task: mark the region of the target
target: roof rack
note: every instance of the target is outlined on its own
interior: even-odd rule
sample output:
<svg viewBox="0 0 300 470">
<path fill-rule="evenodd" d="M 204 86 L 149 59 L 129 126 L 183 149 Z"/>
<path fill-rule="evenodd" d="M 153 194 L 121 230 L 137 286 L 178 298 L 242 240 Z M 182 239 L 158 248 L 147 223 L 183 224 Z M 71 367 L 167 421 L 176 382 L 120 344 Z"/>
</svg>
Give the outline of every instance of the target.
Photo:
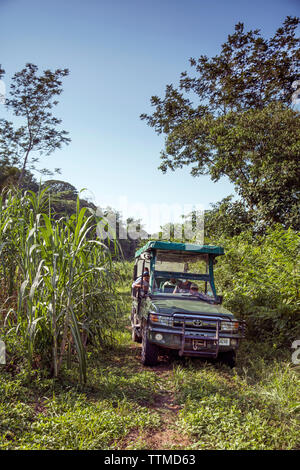
<svg viewBox="0 0 300 470">
<path fill-rule="evenodd" d="M 157 250 L 177 251 L 194 253 L 205 254 L 210 254 L 215 256 L 224 255 L 224 248 L 219 246 L 207 245 L 200 245 L 187 243 L 183 243 L 162 241 L 149 241 L 149 242 L 137 251 L 136 250 L 135 257 L 137 258 L 143 253 L 148 251 Z"/>
</svg>

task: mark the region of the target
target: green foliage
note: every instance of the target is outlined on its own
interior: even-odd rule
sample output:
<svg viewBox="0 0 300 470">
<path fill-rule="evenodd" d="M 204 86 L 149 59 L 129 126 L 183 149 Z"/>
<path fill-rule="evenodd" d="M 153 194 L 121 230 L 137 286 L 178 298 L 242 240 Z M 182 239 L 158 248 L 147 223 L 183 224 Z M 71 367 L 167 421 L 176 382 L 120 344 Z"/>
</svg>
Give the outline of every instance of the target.
<svg viewBox="0 0 300 470">
<path fill-rule="evenodd" d="M 253 216 L 246 210 L 245 205 L 242 201 L 232 201 L 232 196 L 228 196 L 217 203 L 210 205 L 213 207 L 209 210 L 205 211 L 205 222 L 204 226 L 205 232 L 205 236 L 210 239 L 215 240 L 222 236 L 227 237 L 231 237 L 237 235 L 246 230 L 248 230 L 250 225 L 253 224 Z"/>
<path fill-rule="evenodd" d="M 23 434 L 23 437 L 17 445 L 17 449 L 27 450 L 32 449 L 57 449 L 66 450 L 70 449 L 89 450 L 106 449 L 113 440 L 117 438 L 120 439 L 128 433 L 130 429 L 138 427 L 142 428 L 155 422 L 146 410 L 141 407 L 135 407 L 123 401 L 117 404 L 104 401 L 98 404 L 86 403 L 84 397 L 81 397 L 67 407 L 65 406 L 65 410 L 57 412 L 56 403 L 50 403 L 53 410 L 51 417 L 51 410 L 47 417 L 41 416 L 39 420 L 33 423 L 29 432 Z"/>
<path fill-rule="evenodd" d="M 281 103 L 272 103 L 261 109 L 252 109 L 241 112 L 229 112 L 225 115 L 215 119 L 210 131 L 210 137 L 219 157 L 210 171 L 213 180 L 217 180 L 223 175 L 227 175 L 237 188 L 239 193 L 251 209 L 256 211 L 258 219 L 270 223 L 281 223 L 288 227 L 300 228 L 299 213 L 299 185 L 300 171 L 299 167 L 300 149 L 300 114 Z"/>
<path fill-rule="evenodd" d="M 221 238 L 217 241 L 225 247 L 226 256 L 218 260 L 215 271 L 217 289 L 224 293 L 224 301 L 229 308 L 247 321 L 249 337 L 271 341 L 279 346 L 292 341 L 300 335 L 299 322 L 300 306 L 299 283 L 299 234 L 290 228 L 286 231 L 281 225 L 268 229 L 265 235 L 254 238 L 250 232 L 244 232 L 237 236 L 230 238 Z"/>
<path fill-rule="evenodd" d="M 194 368 L 184 369 L 180 367 L 176 369 L 174 378 L 178 395 L 178 400 L 185 405 L 180 414 L 179 424 L 185 432 L 193 436 L 195 440 L 194 449 L 225 449 L 235 450 L 240 449 L 251 450 L 294 449 L 298 448 L 300 435 L 298 422 L 299 414 L 299 376 L 284 357 L 276 358 L 275 350 L 262 349 L 262 345 L 256 342 L 245 343 L 239 353 L 239 366 L 230 377 L 209 365 L 204 368 Z"/>
<path fill-rule="evenodd" d="M 295 449 L 299 447 L 299 376 L 295 367 L 290 364 L 290 351 L 279 351 L 263 343 L 246 341 L 239 350 L 237 367 L 232 371 L 225 366 L 217 367 L 200 360 L 182 360 L 164 364 L 158 371 L 140 368 L 138 352 L 125 343 L 102 354 L 94 349 L 89 351 L 88 380 L 83 389 L 76 382 L 74 367 L 63 372 L 59 380 L 50 379 L 40 370 L 31 372 L 29 378 L 27 371 L 21 367 L 13 373 L 0 369 L 0 449 L 88 449 L 110 449 L 139 448 L 152 449 L 146 438 L 158 432 L 157 437 L 161 439 L 165 432 L 175 432 L 182 436 L 184 449 Z M 174 421 L 168 423 L 171 414 Z M 157 445 L 164 443 L 157 440 Z"/>
<path fill-rule="evenodd" d="M 196 71 L 196 77 L 189 77 L 186 72 L 182 73 L 178 90 L 172 85 L 167 85 L 164 100 L 154 95 L 150 100 L 155 109 L 152 115 L 140 115 L 156 132 L 166 134 L 166 139 L 160 169 L 164 172 L 188 165 L 192 166 L 191 173 L 194 176 L 209 174 L 214 182 L 226 175 L 250 209 L 257 211 L 257 217 L 269 224 L 278 223 L 295 228 L 300 228 L 299 210 L 299 163 L 300 151 L 299 142 L 300 116 L 298 112 L 290 108 L 293 90 L 292 85 L 299 75 L 299 38 L 295 38 L 295 31 L 299 22 L 298 18 L 287 17 L 282 26 L 270 40 L 263 38 L 258 30 L 245 32 L 242 22 L 236 25 L 234 34 L 228 36 L 227 42 L 222 45 L 221 53 L 210 59 L 203 55 L 197 60 L 191 59 L 191 65 Z M 185 96 L 191 92 L 195 98 L 195 104 Z"/>
<path fill-rule="evenodd" d="M 10 373 L 0 370 L 0 449 L 87 449 L 113 449 L 118 447 L 118 442 L 130 432 L 157 428 L 161 420 L 156 413 L 148 409 L 145 403 L 151 402 L 159 387 L 159 382 L 151 372 L 137 370 L 132 367 L 132 356 L 124 362 L 114 362 L 115 351 L 101 355 L 94 350 L 89 365 L 88 381 L 83 392 L 73 381 L 74 370 L 66 370 L 59 381 L 43 377 L 42 371 L 31 373 L 30 380 L 22 369 L 12 377 Z"/>
<path fill-rule="evenodd" d="M 38 67 L 28 62 L 24 68 L 12 77 L 9 95 L 6 101 L 7 108 L 22 121 L 22 125 L 16 129 L 13 123 L 3 119 L 0 120 L 0 143 L 1 165 L 14 166 L 20 169 L 18 183 L 21 184 L 29 164 L 33 168 L 41 155 L 48 155 L 65 144 L 70 142 L 66 131 L 59 129 L 61 121 L 52 115 L 51 109 L 58 104 L 56 97 L 62 93 L 62 83 L 61 79 L 69 74 L 68 69 L 58 69 L 54 71 L 46 70 L 38 76 Z"/>
<path fill-rule="evenodd" d="M 94 215 L 88 213 L 86 208 L 80 209 L 80 202 L 77 198 L 76 213 L 68 218 L 53 220 L 46 189 L 36 194 L 30 191 L 23 194 L 11 192 L 0 198 L 0 237 L 1 277 L 8 285 L 7 289 L 11 295 L 16 291 L 18 296 L 16 305 L 6 314 L 5 321 L 7 335 L 13 332 L 23 338 L 27 359 L 31 367 L 39 361 L 46 367 L 52 367 L 53 374 L 57 376 L 64 359 L 70 362 L 74 349 L 77 354 L 81 381 L 86 381 L 86 341 L 90 338 L 100 346 L 108 339 L 108 330 L 114 325 L 114 317 L 117 307 L 114 279 L 111 275 L 112 258 L 109 250 L 96 236 L 96 221 Z"/>
<path fill-rule="evenodd" d="M 20 169 L 14 166 L 7 165 L 3 163 L 2 156 L 0 162 L 0 192 L 4 189 L 13 188 L 17 186 L 21 172 Z M 31 190 L 38 193 L 39 186 L 36 181 L 32 173 L 28 170 L 24 170 L 23 178 L 18 187 L 23 190 Z"/>
<path fill-rule="evenodd" d="M 76 213 L 77 202 L 78 196 L 79 198 L 80 208 L 86 207 L 91 209 L 95 211 L 97 206 L 84 200 L 81 196 L 81 191 L 80 194 L 74 186 L 67 182 L 59 180 L 47 180 L 42 184 L 41 189 L 46 189 L 50 199 L 51 203 L 51 207 L 53 214 L 55 218 L 59 218 L 63 216 L 67 216 L 69 217 Z"/>
</svg>

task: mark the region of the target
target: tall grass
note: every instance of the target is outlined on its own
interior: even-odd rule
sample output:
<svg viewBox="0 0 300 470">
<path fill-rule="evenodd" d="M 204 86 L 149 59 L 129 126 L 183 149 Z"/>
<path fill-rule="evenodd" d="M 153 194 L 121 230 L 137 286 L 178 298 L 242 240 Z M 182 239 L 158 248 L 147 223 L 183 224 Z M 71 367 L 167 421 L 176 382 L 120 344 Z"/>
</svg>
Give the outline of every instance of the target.
<svg viewBox="0 0 300 470">
<path fill-rule="evenodd" d="M 12 190 L 0 197 L 0 252 L 2 285 L 8 296 L 17 295 L 17 303 L 3 316 L 7 334 L 14 332 L 23 340 L 28 362 L 31 366 L 37 361 L 50 367 L 56 378 L 65 359 L 69 365 L 72 357 L 72 351 L 76 352 L 79 365 L 80 379 L 84 383 L 86 379 L 86 354 L 85 345 L 89 337 L 100 346 L 104 342 L 115 311 L 115 278 L 112 274 L 112 253 L 96 236 L 96 218 L 85 208 L 80 209 L 79 198 L 75 214 L 68 218 L 54 219 L 50 203 L 46 189 L 36 194 L 29 191 L 23 195 Z"/>
</svg>

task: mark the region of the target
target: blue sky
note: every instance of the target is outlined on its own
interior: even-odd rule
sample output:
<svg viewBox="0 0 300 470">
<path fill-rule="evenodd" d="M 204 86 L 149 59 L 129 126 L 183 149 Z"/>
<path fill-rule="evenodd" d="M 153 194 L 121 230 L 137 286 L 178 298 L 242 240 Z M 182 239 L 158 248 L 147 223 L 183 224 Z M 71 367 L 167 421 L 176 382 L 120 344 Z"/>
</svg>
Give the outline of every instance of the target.
<svg viewBox="0 0 300 470">
<path fill-rule="evenodd" d="M 127 201 L 129 213 L 137 201 L 143 207 L 163 202 L 167 204 L 197 204 L 207 208 L 213 203 L 234 192 L 233 186 L 225 178 L 214 184 L 208 176 L 192 178 L 188 168 L 163 175 L 157 168 L 160 163 L 160 152 L 163 146 L 163 137 L 158 136 L 139 117 L 141 113 L 151 111 L 150 97 L 155 94 L 162 97 L 166 84 L 177 82 L 181 72 L 189 69 L 188 59 L 203 54 L 210 56 L 217 54 L 236 23 L 242 21 L 247 29 L 260 28 L 266 37 L 271 36 L 287 15 L 300 16 L 300 0 L 234 0 L 209 2 L 202 0 L 151 0 L 103 1 L 53 0 L 49 2 L 38 0 L 0 0 L 0 30 L 1 52 L 0 62 L 6 71 L 5 82 L 8 88 L 10 77 L 28 62 L 34 62 L 40 69 L 66 67 L 70 69 L 70 76 L 64 80 L 64 90 L 54 114 L 63 120 L 63 128 L 69 131 L 72 141 L 70 145 L 41 161 L 41 167 L 61 168 L 62 174 L 56 178 L 67 181 L 79 188 L 88 188 L 87 194 L 97 205 L 118 207 L 121 199 Z M 146 211 L 143 218 L 147 227 L 148 222 Z M 138 215 L 143 217 L 143 208 Z"/>
</svg>

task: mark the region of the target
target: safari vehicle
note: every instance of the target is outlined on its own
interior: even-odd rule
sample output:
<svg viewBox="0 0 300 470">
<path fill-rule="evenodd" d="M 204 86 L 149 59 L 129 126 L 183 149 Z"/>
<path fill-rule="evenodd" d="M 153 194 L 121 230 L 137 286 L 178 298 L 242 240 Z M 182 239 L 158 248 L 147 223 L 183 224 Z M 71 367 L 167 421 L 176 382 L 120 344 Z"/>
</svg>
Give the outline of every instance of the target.
<svg viewBox="0 0 300 470">
<path fill-rule="evenodd" d="M 133 279 L 138 280 L 139 287 L 132 287 L 132 308 L 131 315 L 132 337 L 134 341 L 142 343 L 142 349 L 141 360 L 144 365 L 153 366 L 157 364 L 159 352 L 162 348 L 177 353 L 181 356 L 190 356 L 217 359 L 234 368 L 236 351 L 241 340 L 244 336 L 244 321 L 237 320 L 234 315 L 222 306 L 222 296 L 217 295 L 215 286 L 213 269 L 217 257 L 224 254 L 224 248 L 216 246 L 208 246 L 160 241 L 149 241 L 146 245 L 136 252 Z M 143 277 L 146 272 L 150 274 L 149 285 Z"/>
</svg>

